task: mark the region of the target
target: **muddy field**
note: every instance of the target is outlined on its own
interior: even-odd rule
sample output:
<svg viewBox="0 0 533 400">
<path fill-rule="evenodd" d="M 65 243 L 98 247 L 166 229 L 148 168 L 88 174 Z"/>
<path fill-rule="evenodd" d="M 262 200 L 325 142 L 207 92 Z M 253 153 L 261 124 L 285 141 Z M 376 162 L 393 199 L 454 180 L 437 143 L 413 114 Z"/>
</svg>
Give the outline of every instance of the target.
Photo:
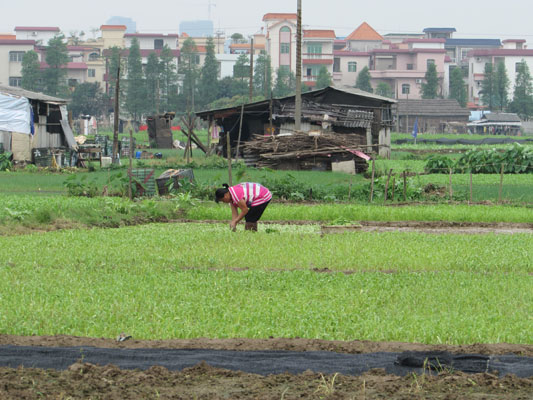
<svg viewBox="0 0 533 400">
<path fill-rule="evenodd" d="M 22 368 L 0 368 L 0 399 L 36 399 L 40 398 L 61 399 L 225 399 L 294 399 L 298 398 L 373 399 L 533 399 L 533 378 L 499 377 L 494 374 L 468 374 L 444 369 L 437 377 L 429 374 L 400 376 L 387 375 L 384 370 L 372 370 L 360 376 L 327 375 L 311 372 L 296 375 L 286 374 L 264 376 L 214 368 L 204 363 L 179 371 L 170 371 L 164 368 L 155 366 L 147 370 L 122 370 L 112 365 L 98 366 L 79 361 L 63 371 Z M 203 339 L 152 341 L 143 341 L 132 339 L 122 342 L 111 339 L 61 336 L 45 337 L 23 337 L 0 335 L 0 345 L 37 346 L 90 346 L 108 348 L 140 348 L 254 350 L 285 350 L 300 351 L 323 350 L 346 353 L 360 353 L 400 351 L 418 351 L 439 350 L 461 353 L 533 355 L 533 345 L 494 344 L 478 344 L 466 346 L 431 346 L 419 344 L 354 341 L 349 342 L 275 338 L 260 340 L 234 339 L 219 340 Z"/>
</svg>

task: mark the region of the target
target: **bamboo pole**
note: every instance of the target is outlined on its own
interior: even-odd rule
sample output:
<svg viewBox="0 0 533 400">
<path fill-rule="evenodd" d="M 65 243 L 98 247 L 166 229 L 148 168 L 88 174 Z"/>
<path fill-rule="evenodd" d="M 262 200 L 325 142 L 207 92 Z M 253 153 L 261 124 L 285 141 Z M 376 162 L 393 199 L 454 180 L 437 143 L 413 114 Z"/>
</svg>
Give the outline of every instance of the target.
<svg viewBox="0 0 533 400">
<path fill-rule="evenodd" d="M 242 125 L 243 121 L 244 105 L 243 103 L 241 106 L 240 121 L 238 137 L 236 152 L 236 161 L 238 161 L 239 157 L 239 151 L 241 139 Z"/>
<path fill-rule="evenodd" d="M 230 133 L 229 130 L 226 134 L 227 155 L 228 161 L 228 182 L 229 186 L 232 186 L 232 168 L 231 149 L 230 137 Z"/>
<path fill-rule="evenodd" d="M 452 168 L 449 168 L 449 193 L 450 201 L 453 201 L 453 193 L 452 180 L 452 176 L 453 172 Z"/>
<path fill-rule="evenodd" d="M 498 198 L 498 202 L 501 203 L 502 201 L 503 182 L 504 170 L 504 165 L 506 165 L 502 163 L 501 167 L 500 178 L 499 194 Z"/>
<path fill-rule="evenodd" d="M 384 200 L 385 203 L 387 201 L 388 193 L 388 191 L 390 179 L 393 169 L 390 169 L 388 174 L 386 183 L 385 187 Z"/>
<path fill-rule="evenodd" d="M 375 161 L 376 160 L 372 159 L 372 170 L 371 183 L 370 200 L 371 204 L 373 201 L 374 183 L 375 175 Z"/>
<path fill-rule="evenodd" d="M 128 194 L 129 199 L 132 200 L 133 196 L 132 187 L 132 164 L 133 144 L 133 133 L 131 128 L 129 131 L 129 141 L 130 139 L 129 145 L 130 149 L 129 154 L 129 168 L 128 175 L 129 177 Z"/>
</svg>

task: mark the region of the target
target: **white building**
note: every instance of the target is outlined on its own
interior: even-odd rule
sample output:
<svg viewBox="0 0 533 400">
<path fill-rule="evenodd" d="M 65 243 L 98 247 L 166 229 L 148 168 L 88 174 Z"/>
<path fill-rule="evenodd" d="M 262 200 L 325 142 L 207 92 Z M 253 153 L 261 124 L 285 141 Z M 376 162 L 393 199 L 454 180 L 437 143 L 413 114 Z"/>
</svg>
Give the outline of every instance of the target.
<svg viewBox="0 0 533 400">
<path fill-rule="evenodd" d="M 38 44 L 43 45 L 47 45 L 49 40 L 62 33 L 58 27 L 43 27 L 29 26 L 27 27 L 23 26 L 19 26 L 14 28 L 17 40 L 34 40 Z"/>
<path fill-rule="evenodd" d="M 510 82 L 509 89 L 509 99 L 512 99 L 514 91 L 517 73 L 520 63 L 525 62 L 528 66 L 530 71 L 533 71 L 533 50 L 525 49 L 524 46 L 525 40 L 508 40 L 503 41 L 504 47 L 499 49 L 475 50 L 469 53 L 469 67 L 468 94 L 469 102 L 479 104 L 480 100 L 480 93 L 482 86 L 482 82 L 485 77 L 484 73 L 486 64 L 491 63 L 496 71 L 497 65 L 501 62 L 505 63 L 508 78 Z"/>
<path fill-rule="evenodd" d="M 0 85 L 9 86 L 20 87 L 22 79 L 22 60 L 25 53 L 31 50 L 34 50 L 35 44 L 35 40 L 33 40 L 0 39 Z"/>
</svg>

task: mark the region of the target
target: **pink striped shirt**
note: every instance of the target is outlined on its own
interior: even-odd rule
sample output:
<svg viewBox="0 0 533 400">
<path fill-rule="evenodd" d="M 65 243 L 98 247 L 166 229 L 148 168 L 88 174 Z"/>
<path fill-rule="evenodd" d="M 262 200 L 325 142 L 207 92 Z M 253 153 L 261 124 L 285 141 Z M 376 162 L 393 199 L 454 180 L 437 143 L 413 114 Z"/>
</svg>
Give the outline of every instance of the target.
<svg viewBox="0 0 533 400">
<path fill-rule="evenodd" d="M 271 200 L 272 196 L 271 192 L 265 187 L 257 183 L 246 182 L 228 188 L 232 199 L 232 203 L 236 206 L 239 201 L 244 198 L 246 203 L 249 207 L 251 206 L 255 206 L 266 203 L 267 201 Z"/>
</svg>

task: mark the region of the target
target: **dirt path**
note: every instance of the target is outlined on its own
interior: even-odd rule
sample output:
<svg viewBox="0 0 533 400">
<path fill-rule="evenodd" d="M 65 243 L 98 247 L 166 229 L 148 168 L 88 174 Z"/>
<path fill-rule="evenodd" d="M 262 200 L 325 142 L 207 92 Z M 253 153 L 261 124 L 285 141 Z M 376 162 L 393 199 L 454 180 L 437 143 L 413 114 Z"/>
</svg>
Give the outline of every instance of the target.
<svg viewBox="0 0 533 400">
<path fill-rule="evenodd" d="M 495 399 L 531 399 L 533 391 L 533 378 L 500 377 L 495 373 L 468 374 L 444 368 L 435 376 L 429 373 L 401 376 L 387 374 L 384 369 L 373 369 L 359 376 L 335 374 L 324 375 L 308 371 L 300 374 L 281 373 L 266 376 L 215 368 L 202 362 L 192 367 L 179 371 L 170 371 L 162 367 L 152 367 L 147 370 L 122 370 L 112 365 L 98 366 L 79 361 L 62 371 L 31 368 L 0 368 L 0 399 L 70 398 L 77 399 L 93 398 L 112 399 L 158 399 L 181 398 L 220 399 L 224 398 L 241 399 L 255 398 L 268 399 L 330 398 L 339 399 Z M 27 337 L 0 335 L 0 345 L 37 346 L 94 346 L 106 348 L 138 349 L 143 348 L 191 349 L 274 350 L 315 351 L 322 350 L 346 353 L 365 353 L 397 351 L 418 351 L 441 350 L 457 353 L 504 354 L 512 353 L 527 356 L 533 355 L 533 346 L 505 344 L 454 346 L 399 343 L 381 343 L 361 341 L 344 342 L 302 339 L 283 339 L 279 338 L 251 340 L 243 339 L 207 339 L 144 341 L 132 339 L 122 342 L 111 339 L 63 336 L 45 337 Z"/>
</svg>

